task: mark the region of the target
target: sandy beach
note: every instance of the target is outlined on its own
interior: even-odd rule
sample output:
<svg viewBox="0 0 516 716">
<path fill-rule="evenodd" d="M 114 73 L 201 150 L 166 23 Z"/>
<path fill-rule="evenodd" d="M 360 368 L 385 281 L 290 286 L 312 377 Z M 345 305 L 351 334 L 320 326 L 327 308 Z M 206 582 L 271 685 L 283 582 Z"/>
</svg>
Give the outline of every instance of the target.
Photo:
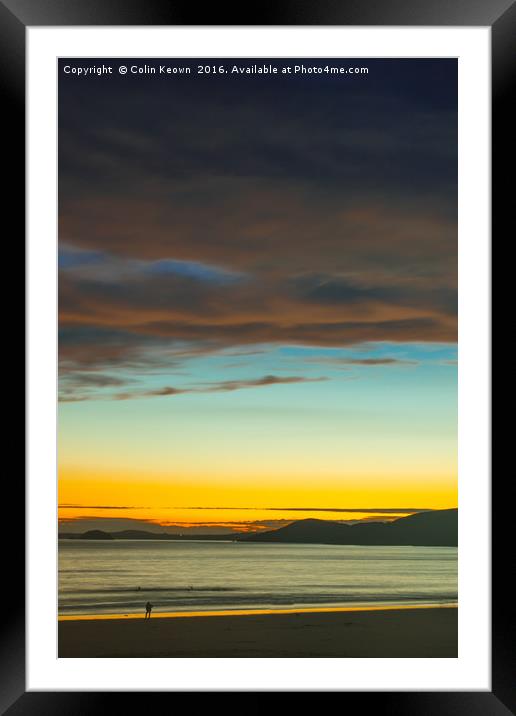
<svg viewBox="0 0 516 716">
<path fill-rule="evenodd" d="M 58 654 L 59 658 L 76 657 L 169 657 L 190 658 L 219 657 L 223 658 L 268 657 L 308 658 L 319 657 L 353 658 L 358 657 L 457 657 L 457 607 L 452 607 L 385 609 L 369 611 L 325 611 L 236 615 L 232 614 L 181 616 L 166 616 L 154 615 L 147 621 L 142 618 L 74 619 L 59 620 L 58 629 Z"/>
</svg>

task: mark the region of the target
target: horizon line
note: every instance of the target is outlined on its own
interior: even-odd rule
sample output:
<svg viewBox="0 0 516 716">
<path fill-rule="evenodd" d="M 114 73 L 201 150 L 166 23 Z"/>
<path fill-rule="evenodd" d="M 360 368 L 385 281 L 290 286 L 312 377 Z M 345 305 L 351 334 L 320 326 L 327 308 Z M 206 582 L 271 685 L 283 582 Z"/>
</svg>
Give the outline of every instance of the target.
<svg viewBox="0 0 516 716">
<path fill-rule="evenodd" d="M 319 512 L 382 513 L 387 514 L 396 513 L 434 511 L 441 509 L 457 509 L 455 508 L 437 508 L 423 507 L 415 508 L 411 507 L 393 508 L 349 508 L 337 507 L 333 508 L 327 507 L 252 507 L 204 506 L 133 506 L 93 505 L 85 505 L 70 503 L 58 504 L 58 509 L 87 509 L 110 510 L 131 510 L 135 509 L 148 510 L 203 510 L 262 511 L 301 512 Z"/>
</svg>

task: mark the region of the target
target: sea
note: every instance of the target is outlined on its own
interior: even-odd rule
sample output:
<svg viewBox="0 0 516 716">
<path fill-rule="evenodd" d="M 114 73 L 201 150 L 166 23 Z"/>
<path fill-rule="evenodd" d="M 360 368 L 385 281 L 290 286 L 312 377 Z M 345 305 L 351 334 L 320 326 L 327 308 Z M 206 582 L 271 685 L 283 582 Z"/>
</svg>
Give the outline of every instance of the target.
<svg viewBox="0 0 516 716">
<path fill-rule="evenodd" d="M 86 540 L 61 539 L 59 543 L 59 615 L 84 615 L 137 614 L 143 612 L 147 601 L 153 603 L 153 613 L 310 608 L 416 605 L 444 605 L 457 603 L 457 547 L 361 546 L 241 543 L 232 541 Z"/>
</svg>

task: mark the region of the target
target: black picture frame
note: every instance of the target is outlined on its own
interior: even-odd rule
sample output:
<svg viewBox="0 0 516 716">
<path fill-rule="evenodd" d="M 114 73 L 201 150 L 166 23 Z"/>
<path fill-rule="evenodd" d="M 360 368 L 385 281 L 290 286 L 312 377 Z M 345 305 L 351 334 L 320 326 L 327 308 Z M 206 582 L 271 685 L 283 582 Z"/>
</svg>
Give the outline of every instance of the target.
<svg viewBox="0 0 516 716">
<path fill-rule="evenodd" d="M 25 50 L 26 28 L 30 26 L 129 25 L 297 25 L 490 26 L 492 35 L 492 220 L 493 236 L 511 225 L 507 219 L 511 206 L 513 154 L 510 149 L 516 124 L 515 112 L 508 102 L 515 77 L 516 4 L 511 0 L 492 0 L 481 2 L 466 0 L 393 0 L 354 2 L 350 0 L 297 0 L 265 0 L 255 8 L 212 5 L 205 10 L 193 3 L 158 0 L 50 0 L 0 0 L 0 87 L 7 144 L 14 149 L 12 162 L 3 170 L 9 177 L 8 211 L 12 216 L 23 217 L 25 204 Z M 346 709 L 373 709 L 384 715 L 431 716 L 505 716 L 516 711 L 516 654 L 512 605 L 506 595 L 507 547 L 513 507 L 508 497 L 508 485 L 503 475 L 492 486 L 492 691 L 414 692 L 345 692 L 340 695 L 340 707 Z M 2 590 L 0 654 L 0 712 L 15 716 L 34 714 L 99 714 L 122 710 L 127 699 L 131 708 L 156 708 L 159 697 L 163 707 L 175 694 L 166 692 L 25 692 L 25 612 L 21 587 L 25 582 L 25 554 L 19 526 L 9 546 L 12 564 Z M 8 502 L 12 505 L 24 504 L 24 482 L 18 473 L 11 475 Z"/>
</svg>

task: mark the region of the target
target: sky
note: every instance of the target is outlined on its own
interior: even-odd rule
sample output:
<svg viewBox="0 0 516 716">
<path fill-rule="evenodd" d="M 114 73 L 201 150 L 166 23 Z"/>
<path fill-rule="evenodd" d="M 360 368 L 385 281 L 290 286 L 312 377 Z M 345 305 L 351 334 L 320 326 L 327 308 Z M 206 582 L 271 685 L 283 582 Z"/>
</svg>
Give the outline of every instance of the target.
<svg viewBox="0 0 516 716">
<path fill-rule="evenodd" d="M 225 74 L 196 74 L 196 60 L 166 60 L 168 67 L 190 67 L 190 74 L 119 74 L 118 67 L 132 60 L 88 60 L 88 64 L 113 66 L 110 76 L 65 74 L 64 66 L 84 67 L 85 60 L 59 60 L 59 515 L 63 531 L 137 528 L 199 533 L 270 529 L 304 517 L 339 520 L 390 519 L 424 509 L 457 507 L 457 69 L 456 60 L 331 60 L 332 66 L 367 65 L 368 74 L 281 74 L 287 60 L 267 60 L 279 73 L 265 75 L 233 74 L 230 68 L 265 64 L 263 60 L 202 60 L 202 65 L 224 64 Z M 324 68 L 328 61 L 309 59 L 307 65 Z M 144 60 L 146 66 L 158 68 L 164 60 Z"/>
</svg>

